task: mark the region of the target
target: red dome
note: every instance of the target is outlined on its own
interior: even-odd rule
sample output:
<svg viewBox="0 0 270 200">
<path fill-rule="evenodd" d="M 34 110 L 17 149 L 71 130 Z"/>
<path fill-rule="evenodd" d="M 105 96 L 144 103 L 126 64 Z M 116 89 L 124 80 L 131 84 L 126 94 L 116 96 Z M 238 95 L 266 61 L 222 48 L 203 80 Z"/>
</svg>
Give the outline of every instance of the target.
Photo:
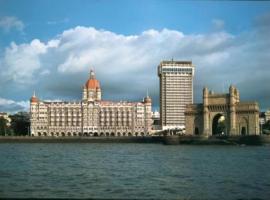
<svg viewBox="0 0 270 200">
<path fill-rule="evenodd" d="M 86 83 L 85 86 L 87 89 L 100 89 L 100 86 L 99 81 L 95 78 L 95 74 L 93 70 L 91 70 L 90 73 L 90 77 Z"/>
<path fill-rule="evenodd" d="M 85 87 L 88 89 L 99 89 L 100 87 L 99 81 L 95 79 L 90 79 L 86 82 Z"/>
</svg>

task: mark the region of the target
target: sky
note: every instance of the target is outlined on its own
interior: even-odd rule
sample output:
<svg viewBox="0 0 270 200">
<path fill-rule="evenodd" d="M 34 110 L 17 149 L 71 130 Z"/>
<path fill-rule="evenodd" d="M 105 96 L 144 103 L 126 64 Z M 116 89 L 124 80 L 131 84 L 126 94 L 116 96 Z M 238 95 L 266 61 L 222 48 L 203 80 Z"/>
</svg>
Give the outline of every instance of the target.
<svg viewBox="0 0 270 200">
<path fill-rule="evenodd" d="M 194 87 L 194 103 L 202 103 L 202 90 L 205 86 L 218 93 L 228 92 L 229 85 L 235 85 L 240 91 L 240 101 L 257 101 L 262 112 L 270 107 L 270 2 L 264 1 L 188 1 L 130 0 L 124 1 L 80 0 L 58 1 L 24 0 L 17 1 L 9 0 L 0 0 L 0 112 L 29 111 L 29 100 L 34 91 L 41 100 L 80 100 L 82 96 L 82 87 L 88 79 L 90 69 L 94 69 L 97 78 L 100 82 L 102 91 L 102 98 L 106 100 L 114 100 L 141 101 L 147 91 L 153 100 L 153 110 L 159 110 L 159 80 L 157 74 L 157 66 L 163 60 L 191 60 L 195 66 Z"/>
</svg>

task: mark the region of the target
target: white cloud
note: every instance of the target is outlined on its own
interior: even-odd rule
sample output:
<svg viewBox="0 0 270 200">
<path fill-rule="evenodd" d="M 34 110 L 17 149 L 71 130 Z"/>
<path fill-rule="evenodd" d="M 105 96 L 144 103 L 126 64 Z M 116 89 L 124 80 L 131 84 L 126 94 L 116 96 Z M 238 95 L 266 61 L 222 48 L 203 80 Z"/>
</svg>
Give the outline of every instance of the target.
<svg viewBox="0 0 270 200">
<path fill-rule="evenodd" d="M 45 69 L 41 71 L 40 74 L 40 75 L 45 76 L 50 74 L 50 71 L 46 69 Z"/>
<path fill-rule="evenodd" d="M 0 18 L 0 28 L 1 28 L 6 32 L 8 32 L 13 29 L 20 31 L 23 31 L 24 27 L 25 26 L 23 22 L 17 18 L 13 16 L 5 16 Z"/>
<path fill-rule="evenodd" d="M 48 46 L 36 39 L 31 42 L 32 43 L 26 44 L 22 44 L 18 45 L 12 42 L 10 46 L 6 48 L 5 53 L 3 57 L 0 61 L 2 71 L 0 76 L 3 81 L 12 81 L 16 82 L 20 84 L 30 83 L 34 83 L 33 78 L 34 73 L 40 68 L 43 64 L 40 59 L 40 55 L 45 54 L 47 50 Z"/>
<path fill-rule="evenodd" d="M 262 39 L 256 29 L 244 34 L 234 35 L 222 30 L 204 34 L 185 34 L 179 31 L 167 29 L 158 30 L 150 29 L 136 35 L 124 35 L 105 30 L 98 30 L 92 27 L 85 27 L 79 26 L 67 30 L 46 42 L 36 39 L 28 43 L 22 44 L 11 43 L 0 58 L 0 89 L 5 89 L 7 84 L 12 88 L 25 87 L 25 91 L 36 89 L 46 99 L 57 99 L 61 98 L 76 99 L 81 98 L 81 87 L 87 79 L 90 68 L 94 68 L 97 76 L 101 83 L 104 97 L 108 99 L 120 99 L 140 100 L 147 90 L 153 95 L 157 105 L 158 87 L 157 66 L 161 60 L 174 58 L 174 60 L 192 60 L 196 67 L 195 86 L 195 101 L 201 101 L 201 88 L 206 85 L 213 89 L 218 90 L 232 83 L 239 87 L 242 98 L 250 100 L 262 99 L 265 107 L 266 98 L 265 94 L 270 93 L 268 87 L 261 87 L 270 83 L 266 75 L 270 73 L 270 69 L 266 67 L 270 61 L 268 54 L 270 50 L 269 42 Z M 259 94 L 255 86 L 260 86 L 261 91 Z M 219 20 L 215 24 L 222 24 Z M 250 80 L 251 73 L 254 79 Z"/>
</svg>

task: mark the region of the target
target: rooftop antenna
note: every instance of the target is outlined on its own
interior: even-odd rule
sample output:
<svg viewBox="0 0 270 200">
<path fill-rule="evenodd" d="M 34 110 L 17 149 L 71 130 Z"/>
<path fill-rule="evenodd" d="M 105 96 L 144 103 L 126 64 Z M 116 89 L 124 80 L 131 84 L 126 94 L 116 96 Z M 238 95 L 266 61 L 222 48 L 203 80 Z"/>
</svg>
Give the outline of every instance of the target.
<svg viewBox="0 0 270 200">
<path fill-rule="evenodd" d="M 149 97 L 148 91 L 148 87 L 147 89 L 147 93 L 146 97 Z"/>
</svg>

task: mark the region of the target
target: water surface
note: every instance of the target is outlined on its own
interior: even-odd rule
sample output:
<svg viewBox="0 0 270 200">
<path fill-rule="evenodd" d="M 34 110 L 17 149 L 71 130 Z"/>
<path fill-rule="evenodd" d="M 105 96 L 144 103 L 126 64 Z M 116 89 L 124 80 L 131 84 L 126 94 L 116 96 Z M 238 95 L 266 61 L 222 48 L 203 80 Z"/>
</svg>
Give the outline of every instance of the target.
<svg viewBox="0 0 270 200">
<path fill-rule="evenodd" d="M 91 144 L 87 143 L 53 144 L 43 143 L 27 144 L 0 144 L 0 197 L 49 198 L 112 198 L 117 199 L 121 198 L 184 199 L 240 199 L 247 198 L 268 199 L 270 195 L 270 147 L 264 146 L 187 146 L 183 145 L 169 146 L 158 144 Z"/>
</svg>

